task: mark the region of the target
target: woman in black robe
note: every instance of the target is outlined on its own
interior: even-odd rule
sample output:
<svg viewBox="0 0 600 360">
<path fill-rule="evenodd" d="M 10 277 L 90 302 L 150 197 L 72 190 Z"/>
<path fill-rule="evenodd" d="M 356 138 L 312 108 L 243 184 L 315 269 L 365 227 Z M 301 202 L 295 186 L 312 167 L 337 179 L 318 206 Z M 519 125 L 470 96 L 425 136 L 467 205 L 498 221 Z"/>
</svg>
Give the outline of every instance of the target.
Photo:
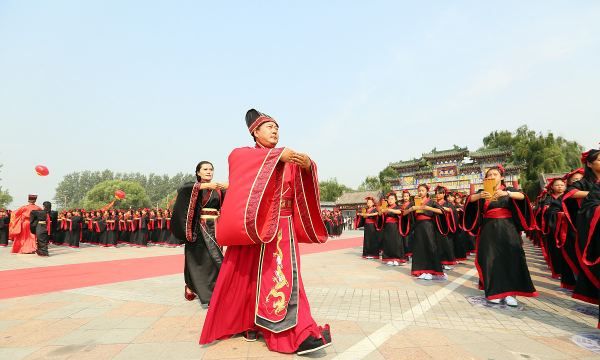
<svg viewBox="0 0 600 360">
<path fill-rule="evenodd" d="M 103 246 L 108 247 L 116 247 L 118 240 L 118 235 L 117 222 L 114 217 L 115 216 L 114 212 L 110 212 L 112 213 L 107 213 L 104 220 L 105 224 L 105 230 L 103 234 L 104 237 L 101 242 L 102 242 Z"/>
<path fill-rule="evenodd" d="M 592 294 L 586 301 L 591 303 L 600 304 L 600 150 L 596 149 L 592 149 L 582 154 L 582 162 L 584 165 L 584 177 L 572 185 L 579 190 L 571 196 L 576 199 L 583 199 L 576 220 L 576 228 L 578 233 L 576 250 L 578 255 L 583 274 L 588 278 L 596 289 L 596 295 L 595 302 Z M 599 315 L 598 328 L 600 328 L 600 308 Z M 580 286 L 578 277 L 576 289 Z"/>
<path fill-rule="evenodd" d="M 68 219 L 69 230 L 67 236 L 66 242 L 70 248 L 79 248 L 82 237 L 82 228 L 83 218 L 79 211 L 75 211 L 70 219 Z"/>
<path fill-rule="evenodd" d="M 586 271 L 583 270 L 580 261 L 581 258 L 580 251 L 577 247 L 577 229 L 576 229 L 578 214 L 582 198 L 574 198 L 574 195 L 583 190 L 588 191 L 593 188 L 593 179 L 580 182 L 584 176 L 584 168 L 579 168 L 565 175 L 567 183 L 567 190 L 563 197 L 563 210 L 567 222 L 565 239 L 563 247 L 561 248 L 564 258 L 574 274 L 576 281 L 572 296 L 573 298 L 593 304 L 598 305 L 597 288 L 592 281 Z M 583 192 L 577 195 L 583 195 Z"/>
<path fill-rule="evenodd" d="M 184 296 L 188 302 L 198 297 L 201 303 L 208 306 L 213 292 L 222 262 L 223 254 L 221 247 L 217 243 L 215 235 L 215 222 L 219 215 L 226 191 L 227 184 L 212 182 L 214 165 L 207 161 L 201 161 L 196 167 L 197 182 L 184 184 L 178 191 L 171 220 L 171 228 L 175 237 L 185 242 L 185 264 L 184 268 L 185 290 Z"/>
<path fill-rule="evenodd" d="M 550 181 L 547 186 L 548 196 L 546 197 L 543 205 L 544 227 L 543 231 L 544 235 L 543 243 L 548 259 L 548 264 L 552 273 L 552 278 L 561 278 L 561 287 L 568 289 L 573 289 L 575 285 L 575 279 L 571 268 L 569 267 L 561 249 L 567 240 L 563 238 L 561 229 L 564 229 L 567 224 L 563 209 L 563 199 L 565 192 L 565 181 L 561 178 L 550 179 Z"/>
<path fill-rule="evenodd" d="M 379 230 L 377 222 L 378 220 L 379 214 L 375 205 L 375 201 L 373 197 L 366 197 L 366 203 L 367 207 L 366 211 L 361 214 L 361 218 L 358 227 L 363 226 L 364 228 L 363 248 L 362 257 L 365 259 L 378 259 L 380 246 L 379 241 Z"/>
<path fill-rule="evenodd" d="M 452 232 L 456 228 L 453 205 L 446 200 L 447 192 L 448 192 L 446 188 L 442 186 L 436 186 L 435 191 L 436 201 L 438 205 L 444 212 L 445 221 L 448 228 L 445 232 L 439 234 L 440 256 L 441 261 L 444 270 L 452 270 L 452 266 L 457 263 L 455 258 L 453 241 L 454 239 Z"/>
<path fill-rule="evenodd" d="M 57 230 L 55 238 L 52 240 L 52 244 L 59 246 L 60 246 L 64 245 L 68 229 L 67 226 L 68 225 L 64 213 L 60 213 L 58 218 L 57 225 Z"/>
<path fill-rule="evenodd" d="M 538 295 L 532 282 L 522 244 L 521 231 L 531 230 L 533 222 L 531 205 L 525 195 L 513 188 L 507 188 L 504 184 L 504 169 L 499 165 L 487 170 L 484 178 L 496 180 L 496 190 L 494 194 L 483 191 L 472 195 L 468 198 L 465 207 L 464 228 L 479 235 L 477 247 L 476 267 L 479 273 L 480 283 L 480 289 L 484 289 L 486 299 L 494 304 L 503 301 L 510 306 L 518 306 L 516 296 L 534 297 Z"/>
<path fill-rule="evenodd" d="M 420 184 L 418 188 L 418 197 L 422 199 L 422 204 L 412 206 L 403 212 L 403 216 L 414 215 L 414 234 L 411 246 L 413 254 L 412 261 L 411 274 L 414 276 L 424 280 L 431 280 L 435 277 L 447 278 L 443 271 L 440 255 L 440 248 L 439 243 L 440 235 L 448 227 L 445 227 L 446 222 L 444 212 L 434 200 L 430 199 L 428 195 L 429 187 L 425 184 Z"/>
<path fill-rule="evenodd" d="M 468 250 L 467 245 L 467 239 L 466 234 L 462 227 L 462 222 L 464 211 L 460 202 L 461 194 L 459 193 L 448 194 L 447 201 L 453 205 L 454 216 L 455 220 L 455 230 L 453 234 L 454 251 L 456 260 L 458 264 L 459 264 L 467 260 L 467 254 Z"/>
<path fill-rule="evenodd" d="M 383 217 L 384 217 L 382 233 L 382 244 L 383 252 L 382 261 L 390 266 L 394 266 L 405 265 L 406 262 L 403 243 L 400 236 L 399 225 L 399 219 L 403 211 L 397 206 L 397 195 L 393 192 L 391 192 L 386 195 L 388 205 L 386 209 L 382 209 Z"/>
<path fill-rule="evenodd" d="M 400 216 L 400 235 L 402 243 L 404 248 L 405 257 L 408 261 L 412 255 L 411 244 L 414 233 L 414 220 L 413 216 Z M 410 194 L 407 190 L 403 190 L 402 195 L 402 201 L 399 207 L 403 212 L 413 206 L 415 204 L 411 200 Z"/>
</svg>

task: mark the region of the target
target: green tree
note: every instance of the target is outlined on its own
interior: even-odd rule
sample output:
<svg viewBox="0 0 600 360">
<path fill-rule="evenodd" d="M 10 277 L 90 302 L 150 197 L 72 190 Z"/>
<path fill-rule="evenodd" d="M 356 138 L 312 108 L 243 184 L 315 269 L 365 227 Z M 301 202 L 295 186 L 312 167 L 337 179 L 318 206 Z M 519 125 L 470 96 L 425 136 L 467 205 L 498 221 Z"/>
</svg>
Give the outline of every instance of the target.
<svg viewBox="0 0 600 360">
<path fill-rule="evenodd" d="M 59 207 L 64 208 L 69 208 L 82 207 L 84 204 L 84 197 L 92 188 L 103 181 L 112 180 L 120 180 L 136 182 L 142 186 L 148 195 L 151 204 L 154 206 L 159 203 L 184 183 L 195 180 L 194 174 L 187 174 L 179 173 L 170 178 L 168 175 L 158 175 L 153 173 L 146 175 L 139 173 L 114 173 L 110 170 L 96 171 L 90 171 L 88 170 L 80 172 L 74 172 L 65 176 L 56 189 L 56 195 L 55 197 Z"/>
<path fill-rule="evenodd" d="M 134 208 L 151 207 L 152 205 L 149 198 L 144 189 L 138 182 L 121 180 L 106 180 L 96 185 L 90 190 L 86 194 L 83 200 L 83 207 L 87 209 L 97 209 L 105 206 L 115 199 L 114 194 L 116 190 L 123 190 L 126 194 L 126 199 L 115 201 L 115 207 L 120 208 Z"/>
<path fill-rule="evenodd" d="M 535 197 L 540 190 L 539 179 L 539 173 L 567 172 L 580 166 L 580 155 L 583 149 L 581 145 L 574 141 L 567 140 L 559 136 L 555 137 L 551 131 L 546 134 L 537 133 L 526 126 L 521 126 L 515 132 L 503 131 L 494 131 L 483 139 L 484 148 L 502 148 L 511 150 L 510 162 L 516 164 L 525 164 L 525 169 L 521 176 L 521 181 L 524 191 L 531 197 Z"/>
<path fill-rule="evenodd" d="M 335 178 L 319 182 L 320 196 L 321 201 L 334 201 L 345 192 L 353 190 L 352 189 L 338 182 L 336 177 Z"/>
<path fill-rule="evenodd" d="M 2 186 L 0 186 L 0 208 L 4 208 L 13 201 L 13 199 L 11 195 L 9 194 L 8 190 L 4 190 L 3 191 Z M 3 166 L 2 163 L 1 165 L 0 163 L 0 170 Z M 1 177 L 0 179 L 1 181 Z"/>
<path fill-rule="evenodd" d="M 379 189 L 382 193 L 386 194 L 390 192 L 391 190 L 391 185 L 389 181 L 389 179 L 397 178 L 398 176 L 398 172 L 390 166 L 387 166 L 386 168 L 382 170 L 379 174 L 379 179 L 381 188 Z"/>
<path fill-rule="evenodd" d="M 381 182 L 378 176 L 367 176 L 361 185 L 359 185 L 358 190 L 359 191 L 381 190 L 382 186 Z"/>
</svg>

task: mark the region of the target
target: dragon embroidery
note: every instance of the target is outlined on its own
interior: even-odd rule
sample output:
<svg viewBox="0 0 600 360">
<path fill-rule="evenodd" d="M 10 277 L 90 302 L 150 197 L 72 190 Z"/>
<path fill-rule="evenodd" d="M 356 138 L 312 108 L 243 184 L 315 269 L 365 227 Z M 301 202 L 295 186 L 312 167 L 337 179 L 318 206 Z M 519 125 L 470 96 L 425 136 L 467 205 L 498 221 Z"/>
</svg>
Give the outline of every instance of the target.
<svg viewBox="0 0 600 360">
<path fill-rule="evenodd" d="M 280 229 L 277 235 L 277 251 L 273 255 L 276 259 L 277 267 L 275 271 L 272 279 L 275 284 L 270 291 L 264 300 L 268 302 L 271 297 L 279 300 L 274 300 L 272 305 L 274 313 L 279 316 L 286 308 L 287 304 L 286 298 L 284 293 L 280 291 L 283 287 L 289 287 L 289 284 L 283 272 L 283 256 L 282 251 L 280 247 L 280 243 L 282 239 L 282 232 Z"/>
</svg>

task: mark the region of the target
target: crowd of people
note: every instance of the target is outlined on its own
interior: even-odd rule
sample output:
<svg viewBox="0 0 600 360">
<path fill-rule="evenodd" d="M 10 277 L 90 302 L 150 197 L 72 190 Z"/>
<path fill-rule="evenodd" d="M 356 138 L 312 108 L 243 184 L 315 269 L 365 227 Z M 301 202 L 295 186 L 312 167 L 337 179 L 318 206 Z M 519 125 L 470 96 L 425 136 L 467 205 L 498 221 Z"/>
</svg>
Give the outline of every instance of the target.
<svg viewBox="0 0 600 360">
<path fill-rule="evenodd" d="M 196 166 L 197 181 L 181 186 L 173 210 L 155 209 L 87 211 L 73 210 L 56 213 L 46 201 L 42 209 L 35 204 L 36 196 L 30 196 L 29 203 L 12 214 L 0 210 L 0 246 L 14 239 L 13 252 L 47 254 L 47 242 L 76 248 L 82 243 L 104 246 L 123 244 L 142 247 L 154 244 L 173 246 L 185 245 L 185 298 L 190 301 L 198 298 L 208 309 L 199 344 L 206 344 L 240 334 L 248 341 L 254 341 L 261 335 L 271 351 L 304 355 L 329 346 L 332 341 L 329 325 L 319 326 L 312 317 L 300 270 L 299 243 L 323 243 L 330 237 L 340 236 L 347 223 L 339 210 L 325 211 L 320 210 L 316 164 L 306 155 L 287 148 L 277 148 L 279 125 L 269 116 L 252 109 L 246 113 L 246 124 L 256 146 L 236 148 L 228 157 L 230 185 L 213 182 L 213 164 L 204 160 Z M 353 228 L 364 228 L 363 258 L 380 260 L 389 266 L 411 266 L 411 275 L 422 280 L 447 279 L 447 272 L 473 254 L 479 277 L 479 286 L 490 303 L 518 306 L 517 296 L 534 297 L 538 295 L 531 279 L 523 246 L 522 232 L 541 248 L 552 276 L 560 278 L 562 287 L 573 291 L 573 297 L 596 305 L 600 301 L 600 149 L 582 154 L 582 168 L 550 180 L 546 188 L 532 204 L 522 190 L 504 184 L 504 168 L 500 165 L 489 168 L 484 175 L 488 187 L 471 194 L 452 192 L 442 186 L 419 185 L 416 197 L 403 190 L 400 200 L 393 191 L 378 203 L 373 197 L 366 198 L 366 208 L 357 214 Z"/>
<path fill-rule="evenodd" d="M 79 248 L 81 244 L 85 244 L 106 247 L 116 247 L 122 245 L 145 247 L 150 245 L 179 246 L 183 245 L 183 241 L 175 237 L 171 229 L 171 217 L 172 211 L 168 209 L 129 209 L 91 210 L 79 209 L 65 210 L 57 214 L 54 219 L 49 215 L 49 219 L 32 220 L 30 214 L 23 212 L 13 217 L 13 224 L 11 225 L 11 212 L 6 210 L 0 210 L 0 246 L 6 246 L 13 240 L 13 253 L 37 253 L 36 238 L 41 234 L 36 234 L 36 225 L 43 225 L 44 231 L 49 237 L 49 243 L 59 246 L 68 246 L 72 248 Z M 29 195 L 30 202 L 29 206 L 30 212 L 41 210 L 35 203 L 36 195 Z M 15 241 L 18 237 L 24 240 Z"/>
<path fill-rule="evenodd" d="M 551 276 L 561 281 L 561 287 L 572 291 L 572 297 L 595 305 L 600 304 L 600 150 L 592 149 L 582 154 L 583 167 L 549 180 L 546 187 L 532 203 L 520 189 L 506 186 L 504 182 L 504 168 L 500 165 L 488 169 L 484 177 L 493 184 L 493 191 L 484 189 L 472 194 L 453 193 L 441 186 L 434 187 L 432 199 L 428 184 L 420 184 L 414 197 L 407 191 L 402 192 L 402 199 L 398 200 L 395 192 L 390 193 L 378 203 L 373 197 L 366 198 L 366 206 L 356 217 L 356 226 L 364 228 L 363 258 L 379 260 L 390 266 L 401 266 L 411 262 L 411 275 L 423 280 L 447 279 L 446 271 L 473 255 L 479 276 L 479 286 L 490 303 L 518 306 L 517 296 L 534 297 L 538 295 L 531 279 L 523 246 L 523 233 L 536 246 L 541 248 Z"/>
</svg>

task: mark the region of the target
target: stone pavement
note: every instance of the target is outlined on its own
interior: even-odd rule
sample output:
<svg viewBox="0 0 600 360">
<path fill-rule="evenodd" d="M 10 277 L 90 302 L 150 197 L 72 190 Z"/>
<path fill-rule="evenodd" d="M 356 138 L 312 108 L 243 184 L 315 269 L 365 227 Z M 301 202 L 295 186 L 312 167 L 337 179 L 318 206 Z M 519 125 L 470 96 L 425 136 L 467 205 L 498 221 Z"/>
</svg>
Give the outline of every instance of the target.
<svg viewBox="0 0 600 360">
<path fill-rule="evenodd" d="M 526 246 L 529 266 L 540 297 L 531 299 L 519 298 L 521 306 L 515 309 L 499 306 L 489 307 L 481 302 L 482 291 L 477 290 L 477 277 L 471 261 L 450 271 L 448 281 L 418 281 L 409 275 L 410 266 L 389 267 L 374 260 L 362 260 L 360 247 L 302 256 L 302 272 L 313 315 L 319 324 L 330 323 L 334 344 L 324 351 L 315 353 L 310 357 L 325 359 L 600 359 L 600 354 L 577 346 L 572 339 L 577 334 L 600 335 L 596 328 L 597 308 L 570 298 L 549 275 L 538 250 Z M 0 301 L 0 359 L 273 359 L 298 357 L 268 352 L 263 341 L 248 343 L 239 337 L 205 346 L 197 345 L 206 312 L 197 302 L 186 302 L 183 298 L 183 277 L 179 274 L 69 290 Z M 177 254 L 183 249 L 153 247 L 148 249 L 126 248 L 113 249 L 89 248 L 74 250 L 53 249 L 53 256 L 47 259 L 23 255 L 9 255 L 9 249 L 0 249 L 2 269 L 105 260 Z M 594 346 L 594 340 L 578 339 Z M 360 233 L 350 232 L 345 236 L 355 236 Z"/>
</svg>

